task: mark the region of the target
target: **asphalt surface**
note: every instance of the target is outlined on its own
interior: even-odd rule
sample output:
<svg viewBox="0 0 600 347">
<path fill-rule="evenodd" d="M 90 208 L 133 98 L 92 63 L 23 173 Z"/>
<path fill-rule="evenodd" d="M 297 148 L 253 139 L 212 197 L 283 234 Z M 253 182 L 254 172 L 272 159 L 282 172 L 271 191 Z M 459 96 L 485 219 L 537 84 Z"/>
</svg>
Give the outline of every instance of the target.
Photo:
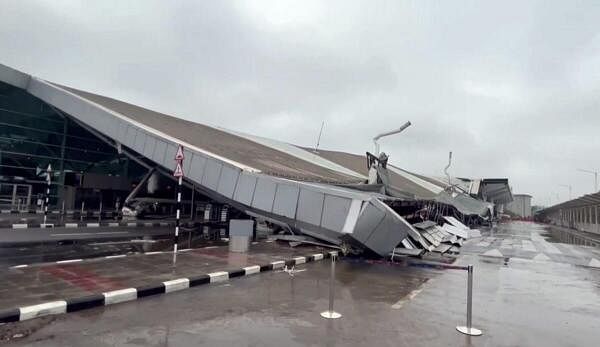
<svg viewBox="0 0 600 347">
<path fill-rule="evenodd" d="M 152 236 L 161 235 L 169 235 L 174 233 L 174 227 L 97 227 L 71 228 L 59 227 L 57 228 L 43 228 L 21 229 L 0 229 L 0 247 L 5 245 L 62 241 L 69 240 L 87 240 L 116 239 L 131 238 L 152 235 Z"/>
<path fill-rule="evenodd" d="M 465 324 L 465 309 L 466 273 L 458 270 L 445 270 L 374 263 L 358 260 L 342 260 L 337 265 L 335 291 L 335 309 L 344 315 L 339 320 L 326 320 L 320 317 L 319 312 L 327 309 L 329 262 L 309 263 L 292 277 L 284 272 L 267 273 L 245 278 L 234 279 L 227 283 L 202 287 L 117 305 L 8 325 L 0 328 L 0 335 L 16 346 L 279 346 L 573 346 L 598 346 L 598 318 L 600 314 L 600 270 L 579 265 L 598 255 L 597 249 L 549 242 L 541 236 L 545 230 L 533 223 L 516 223 L 499 227 L 495 235 L 471 240 L 465 245 L 466 251 L 457 260 L 457 264 L 475 264 L 473 326 L 484 331 L 482 337 L 468 337 L 455 331 L 455 326 Z M 506 257 L 492 257 L 482 255 L 493 249 L 514 252 Z M 548 255 L 544 260 L 534 259 L 539 254 Z"/>
<path fill-rule="evenodd" d="M 227 244 L 220 241 L 206 241 L 205 246 L 181 251 L 174 259 L 172 251 L 129 254 L 116 257 L 103 257 L 91 259 L 84 259 L 73 262 L 50 263 L 14 268 L 0 268 L 0 311 L 45 303 L 53 301 L 86 297 L 91 295 L 128 288 L 136 288 L 157 285 L 165 281 L 183 278 L 191 278 L 214 272 L 235 270 L 249 266 L 269 264 L 274 261 L 287 260 L 297 256 L 304 256 L 323 252 L 315 247 L 281 247 L 273 242 L 261 242 L 252 244 L 248 253 L 238 253 L 230 252 Z"/>
<path fill-rule="evenodd" d="M 10 229 L 0 230 L 0 268 L 26 264 L 27 265 L 73 259 L 85 259 L 122 254 L 152 252 L 172 249 L 172 237 L 174 232 L 172 227 L 94 227 L 90 228 L 19 229 L 11 230 Z M 179 248 L 190 248 L 201 247 L 206 244 L 208 231 L 214 232 L 213 239 L 220 234 L 224 234 L 224 229 L 205 227 L 195 230 L 180 230 Z"/>
</svg>

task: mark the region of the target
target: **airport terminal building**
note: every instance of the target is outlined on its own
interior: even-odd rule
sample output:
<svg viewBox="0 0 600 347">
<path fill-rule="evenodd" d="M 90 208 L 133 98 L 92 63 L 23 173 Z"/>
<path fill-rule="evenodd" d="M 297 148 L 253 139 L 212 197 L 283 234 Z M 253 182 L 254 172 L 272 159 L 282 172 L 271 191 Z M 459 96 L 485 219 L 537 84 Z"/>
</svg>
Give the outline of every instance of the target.
<svg viewBox="0 0 600 347">
<path fill-rule="evenodd" d="M 184 214 L 192 219 L 205 211 L 207 206 L 225 207 L 235 215 L 265 220 L 286 230 L 307 235 L 336 244 L 349 244 L 385 256 L 399 243 L 408 248 L 431 248 L 431 243 L 412 225 L 425 220 L 441 223 L 443 216 L 453 216 L 464 223 L 475 225 L 491 221 L 496 211 L 495 207 L 513 201 L 507 179 L 434 178 L 416 174 L 387 163 L 387 158 L 321 150 L 317 152 L 299 146 L 183 120 L 114 99 L 53 83 L 0 64 L 0 205 L 7 210 L 39 209 L 44 197 L 48 178 L 46 171 L 50 167 L 50 208 L 61 211 L 77 210 L 83 207 L 119 211 L 124 207 L 143 206 L 140 210 L 167 215 L 172 212 L 172 202 L 175 196 L 174 158 L 179 145 L 184 148 Z M 375 181 L 369 179 L 370 171 L 378 173 Z"/>
</svg>

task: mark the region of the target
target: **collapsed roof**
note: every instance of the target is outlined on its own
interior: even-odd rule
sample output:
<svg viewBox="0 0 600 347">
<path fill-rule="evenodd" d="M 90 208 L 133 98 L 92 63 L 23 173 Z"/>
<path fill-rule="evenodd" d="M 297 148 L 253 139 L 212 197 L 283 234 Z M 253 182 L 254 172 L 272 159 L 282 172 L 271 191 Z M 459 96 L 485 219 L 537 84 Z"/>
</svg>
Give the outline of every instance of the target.
<svg viewBox="0 0 600 347">
<path fill-rule="evenodd" d="M 388 190 L 373 191 L 364 188 L 369 169 L 364 156 L 341 152 L 320 150 L 316 153 L 308 149 L 269 139 L 187 121 L 107 97 L 53 83 L 0 64 L 0 81 L 23 90 L 43 101 L 60 113 L 76 122 L 121 151 L 134 154 L 146 162 L 168 171 L 172 169 L 174 156 L 179 145 L 183 146 L 185 155 L 184 170 L 187 180 L 192 182 L 208 196 L 253 215 L 283 224 L 294 230 L 337 244 L 348 240 L 381 255 L 386 255 L 415 228 L 385 203 L 389 200 L 406 199 L 436 201 L 454 206 L 461 214 L 483 216 L 489 213 L 489 204 L 473 197 L 482 197 L 490 202 L 487 191 L 475 190 L 456 192 L 448 189 L 449 185 L 435 179 L 415 174 L 391 165 L 387 165 Z"/>
</svg>

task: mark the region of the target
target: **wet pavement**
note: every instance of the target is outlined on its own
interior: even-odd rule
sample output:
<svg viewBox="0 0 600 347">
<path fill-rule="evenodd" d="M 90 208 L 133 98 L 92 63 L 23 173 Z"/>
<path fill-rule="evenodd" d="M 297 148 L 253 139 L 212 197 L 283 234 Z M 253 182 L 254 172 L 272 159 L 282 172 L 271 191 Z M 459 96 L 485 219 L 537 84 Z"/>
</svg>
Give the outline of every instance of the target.
<svg viewBox="0 0 600 347">
<path fill-rule="evenodd" d="M 558 233 L 566 233 L 566 230 L 550 226 L 527 222 L 513 222 L 509 224 L 502 224 L 490 231 L 481 232 L 483 237 L 467 241 L 460 250 L 461 254 L 475 254 L 492 257 L 505 257 L 513 259 L 536 260 L 544 260 L 573 265 L 588 265 L 592 259 L 600 259 L 600 248 L 567 243 L 560 243 L 554 235 Z"/>
<path fill-rule="evenodd" d="M 227 247 L 216 241 L 213 246 L 179 251 L 174 264 L 172 252 L 146 252 L 148 253 L 105 257 L 66 263 L 49 263 L 16 268 L 0 268 L 0 310 L 32 305 L 57 300 L 80 297 L 109 291 L 155 284 L 183 277 L 191 277 L 217 271 L 221 271 L 248 266 L 269 263 L 273 261 L 290 259 L 295 256 L 318 253 L 317 247 L 300 247 L 294 248 L 278 246 L 274 243 L 265 242 L 253 244 L 248 253 L 230 253 Z"/>
<path fill-rule="evenodd" d="M 344 316 L 337 320 L 325 320 L 318 314 L 327 308 L 329 261 L 300 265 L 307 271 L 298 272 L 292 277 L 284 272 L 271 272 L 253 276 L 116 305 L 7 325 L 0 327 L 0 336 L 11 338 L 14 346 L 231 346 L 564 346 L 597 346 L 600 336 L 598 332 L 600 312 L 600 269 L 581 266 L 597 253 L 597 249 L 549 242 L 544 238 L 545 228 L 532 223 L 513 223 L 499 226 L 488 235 L 467 242 L 455 263 L 460 265 L 475 264 L 473 325 L 485 333 L 480 337 L 468 337 L 455 331 L 455 325 L 464 325 L 466 305 L 466 273 L 461 271 L 376 263 L 353 259 L 342 259 L 337 265 L 335 307 Z M 501 250 L 503 257 L 484 256 L 488 251 Z M 539 254 L 547 255 L 548 259 L 535 258 Z"/>
<path fill-rule="evenodd" d="M 92 228 L 63 228 L 18 230 L 0 230 L 0 268 L 18 265 L 58 261 L 71 259 L 90 258 L 114 255 L 168 250 L 172 249 L 173 227 L 94 227 Z M 226 235 L 225 229 L 219 228 L 199 227 L 201 228 L 182 229 L 179 244 L 180 248 L 195 248 L 214 244 L 208 240 L 217 240 Z"/>
</svg>

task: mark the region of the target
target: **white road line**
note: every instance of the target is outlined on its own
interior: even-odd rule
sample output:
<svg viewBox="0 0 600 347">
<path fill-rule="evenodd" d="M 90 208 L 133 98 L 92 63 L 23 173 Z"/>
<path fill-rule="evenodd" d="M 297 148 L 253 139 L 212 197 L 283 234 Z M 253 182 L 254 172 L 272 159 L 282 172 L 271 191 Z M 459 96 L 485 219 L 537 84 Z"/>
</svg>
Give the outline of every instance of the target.
<svg viewBox="0 0 600 347">
<path fill-rule="evenodd" d="M 53 234 L 49 235 L 53 237 L 68 236 L 75 236 L 80 235 L 78 236 L 95 235 L 105 235 L 122 234 L 126 234 L 130 232 L 107 232 L 87 233 L 67 233 Z"/>
<path fill-rule="evenodd" d="M 546 241 L 543 243 L 540 244 L 545 248 L 545 252 L 547 253 L 554 254 L 562 254 L 562 253 L 557 247 L 550 243 Z"/>
<path fill-rule="evenodd" d="M 537 250 L 535 246 L 531 241 L 527 240 L 522 240 L 522 249 L 526 251 L 535 252 L 537 252 Z"/>
<path fill-rule="evenodd" d="M 57 264 L 61 264 L 72 263 L 84 261 L 81 259 L 72 259 L 70 260 L 66 260 L 56 261 Z"/>
<path fill-rule="evenodd" d="M 577 246 L 569 244 L 562 244 L 562 248 L 563 247 L 569 250 L 568 251 L 574 255 L 579 258 L 585 258 L 589 256 L 582 250 L 582 249 Z"/>
<path fill-rule="evenodd" d="M 52 234 L 49 236 L 56 237 L 65 236 L 82 235 L 92 235 L 95 233 L 64 233 L 60 234 Z"/>
<path fill-rule="evenodd" d="M 419 288 L 412 291 L 407 295 L 391 306 L 392 309 L 400 309 L 407 302 L 415 298 L 424 288 L 424 285 L 430 280 L 426 280 Z"/>
<path fill-rule="evenodd" d="M 120 254 L 122 255 L 113 255 L 104 257 L 107 259 L 118 258 L 126 257 L 126 255 L 124 254 Z"/>
</svg>

